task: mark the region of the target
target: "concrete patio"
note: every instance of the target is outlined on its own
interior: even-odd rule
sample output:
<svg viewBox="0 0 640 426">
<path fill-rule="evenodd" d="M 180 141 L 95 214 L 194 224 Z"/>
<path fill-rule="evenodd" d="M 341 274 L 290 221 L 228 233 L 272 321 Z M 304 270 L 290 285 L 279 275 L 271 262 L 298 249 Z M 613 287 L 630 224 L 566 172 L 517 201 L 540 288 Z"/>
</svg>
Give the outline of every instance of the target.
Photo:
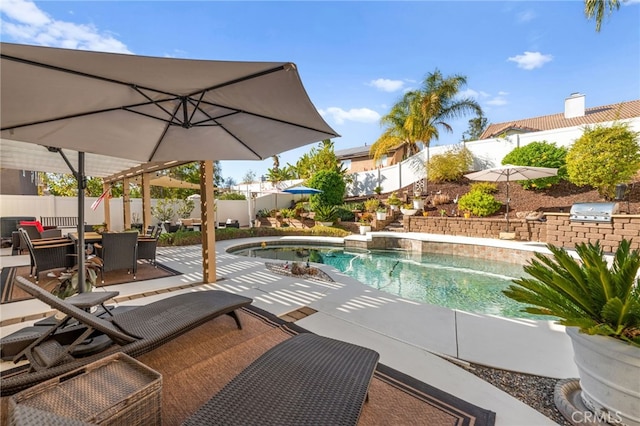
<svg viewBox="0 0 640 426">
<path fill-rule="evenodd" d="M 227 248 L 240 244 L 286 239 L 311 243 L 318 238 L 289 237 L 269 237 L 263 238 L 221 241 L 216 243 L 218 283 L 202 284 L 201 246 L 158 248 L 158 262 L 179 271 L 182 275 L 140 282 L 108 286 L 109 291 L 118 290 L 122 299 L 137 295 L 143 296 L 119 303 L 138 305 L 179 292 L 188 292 L 192 286 L 222 289 L 253 298 L 255 305 L 276 315 L 281 316 L 307 306 L 318 312 L 298 320 L 297 324 L 315 333 L 369 347 L 381 353 L 380 362 L 476 405 L 496 412 L 496 426 L 556 424 L 535 410 L 504 392 L 438 356 L 459 358 L 471 362 L 516 371 L 556 378 L 570 378 L 578 376 L 570 340 L 563 328 L 548 321 L 513 319 L 462 312 L 406 300 L 371 288 L 325 265 L 317 265 L 334 278 L 334 283 L 277 275 L 267 270 L 262 260 L 228 254 Z M 0 319 L 22 318 L 50 310 L 47 306 L 35 299 L 2 305 L 0 309 Z M 1 256 L 1 267 L 28 264 L 28 256 Z M 32 323 L 28 321 L 1 328 L 2 337 Z M 528 243 L 498 242 L 502 244 L 527 245 L 527 250 L 539 250 L 541 246 Z M 447 236 L 447 242 L 456 241 L 455 237 Z M 421 238 L 438 238 L 424 234 Z M 3 369 L 14 364 L 3 363 Z"/>
</svg>

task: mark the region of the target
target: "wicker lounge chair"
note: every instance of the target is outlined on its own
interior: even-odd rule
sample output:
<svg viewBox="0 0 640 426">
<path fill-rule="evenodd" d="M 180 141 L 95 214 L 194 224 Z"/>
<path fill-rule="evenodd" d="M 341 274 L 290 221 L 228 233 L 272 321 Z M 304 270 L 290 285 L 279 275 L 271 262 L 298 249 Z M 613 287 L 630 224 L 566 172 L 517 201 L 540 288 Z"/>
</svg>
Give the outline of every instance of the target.
<svg viewBox="0 0 640 426">
<path fill-rule="evenodd" d="M 82 297 L 93 301 L 83 300 L 81 304 L 60 299 L 21 277 L 16 277 L 16 284 L 22 289 L 57 310 L 87 326 L 87 331 L 71 345 L 63 346 L 56 340 L 48 337 L 58 328 L 55 326 L 41 338 L 35 341 L 13 359 L 16 361 L 25 357 L 31 362 L 29 372 L 6 377 L 2 379 L 1 395 L 9 395 L 38 383 L 92 362 L 111 353 L 122 352 L 134 357 L 143 354 L 212 319 L 225 314 L 233 316 L 238 328 L 242 328 L 235 310 L 252 303 L 252 299 L 219 290 L 211 290 L 185 293 L 167 298 L 120 313 L 116 313 L 108 320 L 97 317 L 79 307 L 86 307 L 92 304 L 101 304 L 104 300 L 103 292 L 83 293 Z M 94 332 L 102 332 L 116 343 L 102 353 L 81 358 L 75 358 L 70 355 L 69 348 L 78 343 Z"/>
<path fill-rule="evenodd" d="M 205 425 L 311 425 L 356 425 L 367 396 L 369 386 L 380 355 L 373 350 L 348 343 L 308 333 L 304 333 L 276 345 L 251 364 L 185 421 L 184 426 Z"/>
<path fill-rule="evenodd" d="M 151 235 L 147 236 L 138 236 L 137 260 L 138 259 L 146 260 L 155 265 L 156 265 L 156 254 L 158 241 L 161 230 L 158 226 L 152 231 Z"/>
</svg>

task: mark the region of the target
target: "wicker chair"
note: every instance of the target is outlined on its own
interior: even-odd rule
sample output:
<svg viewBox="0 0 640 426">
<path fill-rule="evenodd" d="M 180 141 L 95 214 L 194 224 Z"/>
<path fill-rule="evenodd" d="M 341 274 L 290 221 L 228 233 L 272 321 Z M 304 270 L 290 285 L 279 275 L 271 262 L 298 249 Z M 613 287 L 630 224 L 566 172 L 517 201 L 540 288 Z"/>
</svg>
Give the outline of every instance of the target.
<svg viewBox="0 0 640 426">
<path fill-rule="evenodd" d="M 106 233 L 102 234 L 102 242 L 93 244 L 96 249 L 96 255 L 102 259 L 103 263 L 101 274 L 102 283 L 104 283 L 104 276 L 105 272 L 124 269 L 128 269 L 128 273 L 133 274 L 133 279 L 136 280 L 137 264 L 137 244 L 138 234 L 135 232 L 124 232 L 120 233 Z"/>
<path fill-rule="evenodd" d="M 156 253 L 158 241 L 159 236 L 161 232 L 161 228 L 157 226 L 149 236 L 140 236 L 138 240 L 137 259 L 142 260 L 146 260 L 153 264 L 153 265 L 157 267 L 156 262 Z"/>
<path fill-rule="evenodd" d="M 61 268 L 68 268 L 74 265 L 75 258 L 71 256 L 74 252 L 74 243 L 66 239 L 52 239 L 43 244 L 34 245 L 27 231 L 23 228 L 19 228 L 18 232 L 20 233 L 21 246 L 25 246 L 29 253 L 31 265 L 30 276 L 34 276 L 37 284 L 39 281 L 39 274 L 44 271 Z"/>
</svg>

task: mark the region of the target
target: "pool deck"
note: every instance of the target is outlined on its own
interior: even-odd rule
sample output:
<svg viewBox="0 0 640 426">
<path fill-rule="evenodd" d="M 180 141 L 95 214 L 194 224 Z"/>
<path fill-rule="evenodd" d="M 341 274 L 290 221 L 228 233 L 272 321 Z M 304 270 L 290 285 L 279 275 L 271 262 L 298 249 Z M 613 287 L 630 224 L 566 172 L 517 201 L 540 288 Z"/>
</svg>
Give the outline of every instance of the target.
<svg viewBox="0 0 640 426">
<path fill-rule="evenodd" d="M 496 426 L 552 425 L 556 423 L 504 392 L 435 354 L 499 368 L 556 378 L 578 378 L 570 340 L 563 327 L 548 321 L 513 319 L 464 312 L 410 301 L 369 287 L 326 265 L 317 265 L 334 278 L 334 283 L 276 275 L 265 269 L 263 260 L 233 255 L 225 252 L 227 248 L 241 244 L 286 240 L 313 242 L 319 239 L 314 237 L 266 237 L 248 239 L 220 241 L 216 243 L 218 283 L 212 284 L 197 284 L 202 282 L 202 255 L 200 246 L 158 248 L 158 262 L 183 273 L 182 275 L 108 287 L 109 291 L 117 290 L 123 296 L 143 294 L 147 296 L 120 303 L 138 305 L 175 294 L 165 290 L 190 284 L 198 288 L 217 288 L 254 298 L 254 305 L 280 316 L 307 306 L 318 312 L 298 320 L 297 324 L 315 333 L 372 348 L 380 353 L 380 362 L 476 405 L 496 412 Z M 476 244 L 535 251 L 545 251 L 543 244 L 424 234 L 389 233 L 396 237 Z M 0 319 L 19 318 L 49 310 L 48 306 L 35 299 L 2 305 L 0 309 Z M 28 256 L 0 256 L 0 267 L 28 264 Z M 0 335 L 4 336 L 33 322 L 25 322 L 0 328 Z M 180 292 L 193 291 L 189 288 L 173 291 Z M 367 236 L 351 236 L 350 238 L 363 239 Z"/>
</svg>

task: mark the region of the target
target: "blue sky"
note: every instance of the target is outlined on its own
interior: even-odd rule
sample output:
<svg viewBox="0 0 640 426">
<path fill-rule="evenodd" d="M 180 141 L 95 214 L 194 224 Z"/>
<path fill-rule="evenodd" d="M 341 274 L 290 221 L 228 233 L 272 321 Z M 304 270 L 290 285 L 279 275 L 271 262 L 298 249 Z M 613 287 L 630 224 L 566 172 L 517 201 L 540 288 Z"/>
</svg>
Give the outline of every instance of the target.
<svg viewBox="0 0 640 426">
<path fill-rule="evenodd" d="M 640 98 L 640 0 L 627 1 L 605 21 L 600 33 L 595 33 L 595 24 L 584 17 L 582 1 L 516 1 L 330 2 L 98 1 L 46 1 L 0 0 L 1 41 L 155 56 L 201 59 L 260 61 L 290 61 L 296 63 L 304 85 L 312 101 L 328 123 L 342 136 L 334 139 L 336 150 L 372 144 L 383 132 L 378 121 L 402 95 L 404 91 L 417 87 L 427 74 L 437 68 L 445 75 L 461 74 L 467 77 L 466 94 L 477 99 L 490 123 L 495 123 L 562 112 L 565 98 L 574 92 L 585 93 L 587 108 Z M 222 162 L 222 174 L 239 182 L 249 169 L 259 176 L 272 166 L 272 160 Z M 450 123 L 455 130 L 432 142 L 432 146 L 459 142 L 471 116 Z M 314 145 L 310 145 L 282 154 L 280 164 L 293 163 Z"/>
</svg>

